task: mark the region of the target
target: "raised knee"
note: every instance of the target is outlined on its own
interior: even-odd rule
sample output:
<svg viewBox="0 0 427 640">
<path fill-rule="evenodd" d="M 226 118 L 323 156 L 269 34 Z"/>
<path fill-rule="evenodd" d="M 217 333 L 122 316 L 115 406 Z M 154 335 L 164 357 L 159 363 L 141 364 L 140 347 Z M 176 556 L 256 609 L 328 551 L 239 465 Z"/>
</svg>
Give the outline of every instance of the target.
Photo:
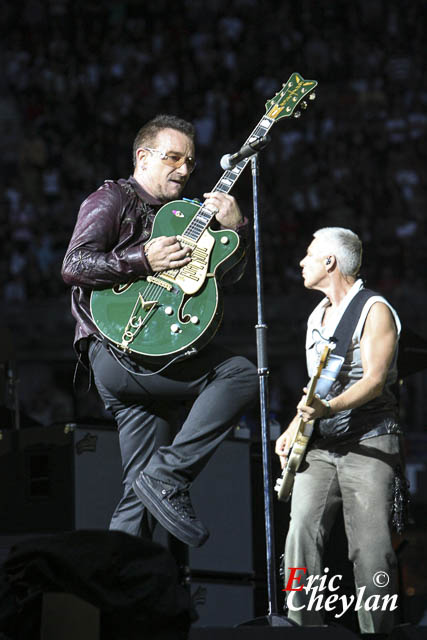
<svg viewBox="0 0 427 640">
<path fill-rule="evenodd" d="M 242 356 L 236 356 L 233 362 L 233 376 L 239 377 L 240 379 L 244 379 L 248 384 L 252 385 L 254 389 L 258 389 L 258 380 L 257 369 L 255 365 L 250 361 L 246 358 Z"/>
</svg>

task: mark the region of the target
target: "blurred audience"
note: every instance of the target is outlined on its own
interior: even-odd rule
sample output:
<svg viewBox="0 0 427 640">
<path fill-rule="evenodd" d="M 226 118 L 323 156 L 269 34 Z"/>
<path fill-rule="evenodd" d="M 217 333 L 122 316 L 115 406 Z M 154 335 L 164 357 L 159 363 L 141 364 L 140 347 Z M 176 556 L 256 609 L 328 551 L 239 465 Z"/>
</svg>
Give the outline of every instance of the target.
<svg viewBox="0 0 427 640">
<path fill-rule="evenodd" d="M 264 113 L 264 102 L 274 96 L 294 70 L 319 82 L 316 100 L 299 120 L 285 119 L 274 124 L 271 143 L 261 156 L 261 207 L 265 291 L 279 301 L 289 297 L 297 314 L 301 284 L 298 264 L 314 229 L 328 225 L 349 226 L 361 235 L 367 255 L 365 275 L 368 285 L 383 292 L 412 324 L 419 322 L 427 294 L 426 172 L 427 88 L 423 65 L 423 1 L 415 0 L 409 4 L 391 0 L 321 3 L 305 0 L 295 3 L 278 3 L 273 0 L 185 0 L 175 4 L 162 0 L 142 5 L 135 0 L 84 0 L 27 0 L 23 9 L 21 3 L 2 3 L 0 16 L 7 29 L 0 45 L 2 64 L 0 110 L 0 166 L 4 178 L 0 193 L 0 235 L 2 239 L 0 298 L 18 317 L 19 306 L 68 296 L 60 275 L 60 266 L 82 199 L 105 180 L 129 176 L 132 170 L 128 149 L 140 124 L 159 112 L 175 113 L 195 122 L 198 135 L 198 166 L 185 195 L 198 197 L 214 186 L 221 174 L 219 160 L 224 153 L 236 151 Z M 236 195 L 250 215 L 252 200 L 249 168 L 235 186 Z M 252 269 L 237 286 L 240 293 L 253 294 L 255 285 Z"/>
<path fill-rule="evenodd" d="M 427 88 L 422 70 L 422 1 L 417 0 L 408 6 L 383 0 L 330 3 L 326 6 L 307 0 L 294 4 L 243 0 L 189 1 L 174 6 L 163 0 L 144 7 L 132 0 L 78 3 L 70 0 L 28 1 L 23 12 L 19 6 L 8 3 L 0 9 L 9 32 L 2 42 L 1 167 L 6 180 L 1 195 L 1 236 L 8 240 L 3 260 L 1 295 L 5 301 L 54 296 L 63 289 L 58 269 L 81 199 L 104 180 L 131 174 L 128 145 L 140 123 L 160 111 L 175 112 L 194 120 L 198 134 L 198 171 L 190 184 L 194 196 L 213 186 L 219 177 L 219 157 L 243 143 L 262 114 L 265 100 L 272 97 L 294 69 L 319 81 L 318 99 L 300 121 L 288 120 L 276 124 L 271 145 L 262 157 L 263 241 L 268 250 L 265 281 L 266 291 L 285 292 L 298 284 L 298 262 L 310 230 L 329 223 L 350 226 L 361 234 L 370 254 L 369 283 L 395 295 L 411 276 L 415 257 L 425 262 L 424 212 L 427 197 L 425 172 L 421 171 L 425 157 Z M 243 181 L 235 187 L 251 208 L 250 180 Z M 253 289 L 250 277 L 241 286 Z"/>
</svg>

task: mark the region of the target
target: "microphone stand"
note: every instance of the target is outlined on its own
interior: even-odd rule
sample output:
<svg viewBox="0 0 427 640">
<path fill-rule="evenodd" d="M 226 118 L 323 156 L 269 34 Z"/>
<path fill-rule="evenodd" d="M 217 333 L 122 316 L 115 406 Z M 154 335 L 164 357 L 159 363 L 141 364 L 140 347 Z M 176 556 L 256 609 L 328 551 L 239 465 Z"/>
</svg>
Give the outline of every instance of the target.
<svg viewBox="0 0 427 640">
<path fill-rule="evenodd" d="M 262 448 L 265 528 L 268 602 L 268 614 L 242 623 L 236 626 L 297 626 L 294 622 L 282 615 L 278 615 L 274 531 L 273 496 L 271 474 L 271 448 L 269 415 L 268 378 L 269 374 L 267 352 L 267 326 L 264 319 L 263 284 L 260 224 L 258 204 L 258 186 L 259 170 L 258 153 L 251 157 L 252 181 L 253 191 L 254 237 L 257 302 L 257 322 L 256 326 L 257 360 L 260 394 L 261 434 Z"/>
</svg>

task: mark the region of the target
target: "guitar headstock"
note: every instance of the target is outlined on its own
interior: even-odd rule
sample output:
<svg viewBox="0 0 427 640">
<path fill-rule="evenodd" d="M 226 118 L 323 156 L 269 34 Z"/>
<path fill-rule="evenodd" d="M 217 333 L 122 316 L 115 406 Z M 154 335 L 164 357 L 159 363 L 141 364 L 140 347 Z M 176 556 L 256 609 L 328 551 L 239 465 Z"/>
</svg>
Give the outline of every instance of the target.
<svg viewBox="0 0 427 640">
<path fill-rule="evenodd" d="M 266 115 L 275 120 L 285 117 L 293 116 L 298 118 L 301 114 L 301 111 L 295 111 L 299 104 L 301 109 L 306 109 L 308 105 L 307 99 L 314 100 L 316 96 L 313 90 L 319 84 L 314 80 L 304 80 L 299 73 L 295 72 L 289 77 L 287 82 L 282 85 L 282 89 L 271 99 L 266 102 Z"/>
</svg>

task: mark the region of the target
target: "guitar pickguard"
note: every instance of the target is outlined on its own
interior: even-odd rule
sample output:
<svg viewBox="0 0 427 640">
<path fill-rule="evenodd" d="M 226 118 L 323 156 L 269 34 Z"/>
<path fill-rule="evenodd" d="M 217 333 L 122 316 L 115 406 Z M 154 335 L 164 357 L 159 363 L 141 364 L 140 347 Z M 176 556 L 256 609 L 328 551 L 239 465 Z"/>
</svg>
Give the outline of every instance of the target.
<svg viewBox="0 0 427 640">
<path fill-rule="evenodd" d="M 215 239 L 212 235 L 205 231 L 197 242 L 195 242 L 185 236 L 176 236 L 182 246 L 188 246 L 192 249 L 191 258 L 191 262 L 175 272 L 166 271 L 162 274 L 162 278 L 178 285 L 186 295 L 194 295 L 202 286 L 208 274 L 210 256 L 215 243 Z"/>
</svg>

